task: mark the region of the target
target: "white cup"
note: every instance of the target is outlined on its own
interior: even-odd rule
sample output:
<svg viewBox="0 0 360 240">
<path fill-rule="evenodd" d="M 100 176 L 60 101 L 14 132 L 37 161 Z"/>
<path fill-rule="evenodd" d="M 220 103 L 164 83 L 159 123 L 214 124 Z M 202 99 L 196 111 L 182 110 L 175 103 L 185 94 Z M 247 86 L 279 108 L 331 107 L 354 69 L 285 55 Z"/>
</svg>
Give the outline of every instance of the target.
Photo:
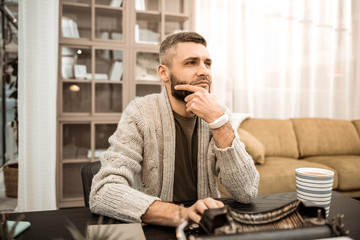
<svg viewBox="0 0 360 240">
<path fill-rule="evenodd" d="M 324 208 L 326 212 L 326 217 L 328 217 L 330 208 L 331 198 L 333 186 L 334 172 L 329 170 L 317 168 L 295 168 L 296 180 L 296 186 L 297 196 L 298 200 L 311 203 L 320 206 Z"/>
</svg>

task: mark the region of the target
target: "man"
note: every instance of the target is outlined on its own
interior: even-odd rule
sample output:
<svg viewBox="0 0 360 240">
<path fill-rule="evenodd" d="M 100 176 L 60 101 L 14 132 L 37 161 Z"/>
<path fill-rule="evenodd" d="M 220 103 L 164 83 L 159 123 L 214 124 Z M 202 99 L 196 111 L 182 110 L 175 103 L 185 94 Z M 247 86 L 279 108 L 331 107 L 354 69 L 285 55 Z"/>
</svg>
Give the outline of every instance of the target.
<svg viewBox="0 0 360 240">
<path fill-rule="evenodd" d="M 211 59 L 206 46 L 206 40 L 195 32 L 181 32 L 170 36 L 160 44 L 160 63 L 158 73 L 165 86 L 161 93 L 149 95 L 131 102 L 123 113 L 116 132 L 109 138 L 110 147 L 100 158 L 102 166 L 98 174 L 94 177 L 90 197 L 90 207 L 93 212 L 129 222 L 142 222 L 161 225 L 178 226 L 181 218 L 198 223 L 205 209 L 223 207 L 223 203 L 212 198 L 220 197 L 216 178 L 223 185 L 232 198 L 248 204 L 256 197 L 259 179 L 259 175 L 250 156 L 246 152 L 244 147 L 229 122 L 229 112 L 218 104 L 212 89 Z M 181 208 L 173 201 L 195 201 L 190 208 Z"/>
</svg>

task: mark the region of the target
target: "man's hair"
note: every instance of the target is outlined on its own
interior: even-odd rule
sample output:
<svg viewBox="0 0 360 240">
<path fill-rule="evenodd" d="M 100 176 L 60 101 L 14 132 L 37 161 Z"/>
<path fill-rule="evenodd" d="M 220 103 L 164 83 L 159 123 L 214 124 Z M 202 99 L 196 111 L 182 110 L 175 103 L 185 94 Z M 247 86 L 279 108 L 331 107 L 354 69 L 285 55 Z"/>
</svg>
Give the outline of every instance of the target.
<svg viewBox="0 0 360 240">
<path fill-rule="evenodd" d="M 204 45 L 206 48 L 207 44 L 205 38 L 195 32 L 181 32 L 179 33 L 171 34 L 161 43 L 159 52 L 160 64 L 162 64 L 170 67 L 172 63 L 172 59 L 173 53 L 171 50 L 177 44 L 183 42 L 192 42 Z"/>
</svg>

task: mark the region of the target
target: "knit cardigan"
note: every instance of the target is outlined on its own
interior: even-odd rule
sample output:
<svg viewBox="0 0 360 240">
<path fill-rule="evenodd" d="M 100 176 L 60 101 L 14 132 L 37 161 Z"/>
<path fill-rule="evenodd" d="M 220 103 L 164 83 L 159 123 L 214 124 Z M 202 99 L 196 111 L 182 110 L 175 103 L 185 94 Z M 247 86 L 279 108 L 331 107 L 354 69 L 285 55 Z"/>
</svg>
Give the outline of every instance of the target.
<svg viewBox="0 0 360 240">
<path fill-rule="evenodd" d="M 122 114 L 121 119 L 114 134 L 109 138 L 110 148 L 100 156 L 101 169 L 93 178 L 90 196 L 90 208 L 92 212 L 128 222 L 141 222 L 141 217 L 155 200 L 172 202 L 173 198 L 173 190 L 175 166 L 175 122 L 165 87 L 160 94 L 154 94 L 139 98 L 131 102 Z M 250 203 L 257 195 L 259 175 L 250 156 L 245 151 L 244 144 L 240 141 L 236 131 L 232 146 L 224 149 L 217 148 L 210 129 L 204 120 L 199 119 L 198 132 L 198 182 L 197 189 L 198 199 L 209 197 L 220 197 L 217 185 L 216 177 L 234 199 L 244 203 Z"/>
</svg>

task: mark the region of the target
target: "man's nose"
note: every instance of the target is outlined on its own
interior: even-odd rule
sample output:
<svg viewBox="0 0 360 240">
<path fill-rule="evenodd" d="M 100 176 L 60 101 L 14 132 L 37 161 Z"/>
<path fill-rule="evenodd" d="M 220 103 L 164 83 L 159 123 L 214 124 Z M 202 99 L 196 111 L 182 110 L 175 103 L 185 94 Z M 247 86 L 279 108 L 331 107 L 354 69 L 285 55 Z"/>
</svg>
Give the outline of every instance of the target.
<svg viewBox="0 0 360 240">
<path fill-rule="evenodd" d="M 205 76 L 210 76 L 211 72 L 210 68 L 203 62 L 202 61 L 199 65 L 197 72 L 198 75 L 200 76 L 204 75 Z"/>
</svg>

